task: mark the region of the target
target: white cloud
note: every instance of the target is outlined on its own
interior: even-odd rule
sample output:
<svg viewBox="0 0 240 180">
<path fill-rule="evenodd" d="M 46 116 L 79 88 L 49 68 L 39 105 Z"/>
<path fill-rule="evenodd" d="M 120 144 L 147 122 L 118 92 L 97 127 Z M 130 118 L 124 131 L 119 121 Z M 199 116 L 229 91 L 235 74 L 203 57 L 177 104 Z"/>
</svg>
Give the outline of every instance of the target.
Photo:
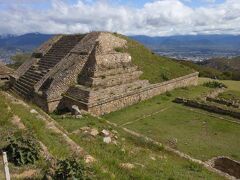
<svg viewBox="0 0 240 180">
<path fill-rule="evenodd" d="M 36 9 L 19 6 L 14 6 L 0 11 L 0 34 L 5 34 L 10 33 L 19 34 L 31 32 L 54 33 L 81 33 L 96 30 L 116 31 L 121 33 L 128 34 L 166 35 L 178 34 L 221 33 L 240 34 L 240 0 L 228 0 L 224 3 L 207 7 L 191 8 L 185 5 L 179 0 L 158 0 L 147 3 L 141 9 L 113 5 L 105 0 L 94 1 L 79 0 L 77 4 L 71 5 L 58 0 L 52 0 L 52 6 L 48 9 Z M 28 2 L 28 0 L 20 0 L 23 2 Z"/>
</svg>

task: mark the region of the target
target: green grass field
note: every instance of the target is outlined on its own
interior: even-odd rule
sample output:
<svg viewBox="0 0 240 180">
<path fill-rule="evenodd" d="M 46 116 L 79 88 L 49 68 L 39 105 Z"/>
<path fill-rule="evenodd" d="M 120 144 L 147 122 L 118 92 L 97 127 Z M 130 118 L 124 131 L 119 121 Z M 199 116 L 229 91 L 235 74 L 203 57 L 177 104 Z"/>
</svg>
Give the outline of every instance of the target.
<svg viewBox="0 0 240 180">
<path fill-rule="evenodd" d="M 186 97 L 194 98 L 211 90 L 202 86 L 185 89 L 179 89 L 166 94 L 155 97 L 152 99 L 107 115 L 103 117 L 119 125 L 141 133 L 158 141 L 171 146 L 173 141 L 177 141 L 174 145 L 175 148 L 192 156 L 198 159 L 204 160 L 204 161 L 212 158 L 216 156 L 229 156 L 236 160 L 240 160 L 240 153 L 239 149 L 240 145 L 240 141 L 238 137 L 240 136 L 240 125 L 229 121 L 237 121 L 236 119 L 226 116 L 224 116 L 204 111 L 183 106 L 172 102 L 175 97 Z M 239 82 L 227 81 L 228 89 L 235 89 Z M 144 115 L 150 115 L 144 118 Z"/>
<path fill-rule="evenodd" d="M 94 167 L 99 171 L 103 167 L 107 173 L 99 173 L 99 179 L 105 179 L 113 178 L 118 179 L 221 179 L 221 178 L 207 171 L 200 166 L 180 158 L 173 154 L 167 153 L 160 147 L 154 146 L 145 142 L 143 139 L 137 138 L 127 134 L 120 129 L 107 124 L 104 120 L 95 119 L 92 117 L 86 117 L 80 120 L 71 118 L 62 119 L 60 116 L 53 115 L 54 118 L 67 130 L 71 133 L 85 126 L 97 128 L 100 132 L 103 129 L 118 131 L 118 136 L 117 145 L 103 143 L 102 137 L 92 138 L 80 133 L 73 133 L 71 136 L 79 145 L 83 147 L 98 160 Z M 130 170 L 121 168 L 120 163 L 130 163 L 136 167 Z"/>
</svg>

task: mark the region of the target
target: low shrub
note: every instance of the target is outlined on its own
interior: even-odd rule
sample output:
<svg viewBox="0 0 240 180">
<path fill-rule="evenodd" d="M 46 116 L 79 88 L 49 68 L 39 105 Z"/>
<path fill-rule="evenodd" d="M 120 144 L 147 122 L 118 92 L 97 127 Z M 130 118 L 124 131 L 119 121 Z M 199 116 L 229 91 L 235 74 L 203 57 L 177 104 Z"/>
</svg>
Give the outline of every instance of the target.
<svg viewBox="0 0 240 180">
<path fill-rule="evenodd" d="M 172 96 L 171 92 L 167 91 L 165 94 L 167 95 L 165 96 L 171 97 Z"/>
<path fill-rule="evenodd" d="M 28 164 L 34 164 L 40 157 L 39 153 L 40 151 L 40 146 L 39 144 L 33 136 L 20 134 L 21 135 L 18 134 L 7 138 L 8 144 L 4 149 L 7 153 L 9 161 L 13 163 L 18 166 L 20 166 Z"/>
<path fill-rule="evenodd" d="M 77 160 L 73 158 L 67 158 L 69 159 L 59 160 L 57 161 L 56 166 L 57 167 L 49 168 L 45 174 L 44 180 L 45 179 L 54 179 L 58 180 L 75 179 L 82 180 L 87 179 L 91 179 L 91 172 L 88 167 L 87 169 L 84 165 L 80 160 Z"/>
<path fill-rule="evenodd" d="M 164 81 L 166 81 L 170 80 L 169 75 L 165 73 L 162 73 L 161 76 Z"/>
<path fill-rule="evenodd" d="M 210 88 L 226 88 L 228 87 L 224 84 L 220 82 L 216 81 L 210 81 L 203 84 L 203 85 Z"/>
</svg>

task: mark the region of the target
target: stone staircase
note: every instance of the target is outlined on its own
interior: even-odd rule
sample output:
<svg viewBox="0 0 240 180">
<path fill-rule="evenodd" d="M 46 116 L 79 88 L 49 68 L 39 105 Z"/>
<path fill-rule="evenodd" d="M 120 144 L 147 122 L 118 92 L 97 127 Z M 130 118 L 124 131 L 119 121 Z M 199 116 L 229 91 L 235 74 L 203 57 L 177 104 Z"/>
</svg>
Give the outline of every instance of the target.
<svg viewBox="0 0 240 180">
<path fill-rule="evenodd" d="M 83 35 L 66 35 L 68 36 L 64 36 L 52 46 L 50 50 L 36 63 L 29 68 L 16 82 L 13 86 L 11 90 L 12 92 L 17 94 L 23 97 L 28 99 L 29 98 L 33 95 L 34 89 L 34 85 L 39 81 L 61 61 L 74 47 L 83 37 Z"/>
</svg>

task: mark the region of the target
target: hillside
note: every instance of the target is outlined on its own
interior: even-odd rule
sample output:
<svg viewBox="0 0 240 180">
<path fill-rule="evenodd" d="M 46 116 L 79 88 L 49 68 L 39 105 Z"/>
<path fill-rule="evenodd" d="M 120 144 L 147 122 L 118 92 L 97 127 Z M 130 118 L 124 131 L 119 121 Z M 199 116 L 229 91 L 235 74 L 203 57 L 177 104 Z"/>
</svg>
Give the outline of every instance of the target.
<svg viewBox="0 0 240 180">
<path fill-rule="evenodd" d="M 240 57 L 236 57 L 231 59 L 223 58 L 217 58 L 211 59 L 207 61 L 205 61 L 202 63 L 201 64 L 205 66 L 217 69 L 221 71 L 240 71 Z"/>
<path fill-rule="evenodd" d="M 142 79 L 146 79 L 150 81 L 152 83 L 156 83 L 164 81 L 182 76 L 194 72 L 194 70 L 175 61 L 168 58 L 157 55 L 140 43 L 125 36 L 120 35 L 116 35 L 127 40 L 127 48 L 121 49 L 115 49 L 120 52 L 125 52 L 129 53 L 132 57 L 132 62 L 139 67 L 140 70 L 143 71 Z"/>
<path fill-rule="evenodd" d="M 203 62 L 196 62 L 196 63 L 189 61 L 177 61 L 184 65 L 189 67 L 199 72 L 200 77 L 206 77 L 215 79 L 216 78 L 222 80 L 240 80 L 240 61 L 239 57 L 237 57 L 232 59 L 220 58 L 211 59 Z"/>
</svg>

